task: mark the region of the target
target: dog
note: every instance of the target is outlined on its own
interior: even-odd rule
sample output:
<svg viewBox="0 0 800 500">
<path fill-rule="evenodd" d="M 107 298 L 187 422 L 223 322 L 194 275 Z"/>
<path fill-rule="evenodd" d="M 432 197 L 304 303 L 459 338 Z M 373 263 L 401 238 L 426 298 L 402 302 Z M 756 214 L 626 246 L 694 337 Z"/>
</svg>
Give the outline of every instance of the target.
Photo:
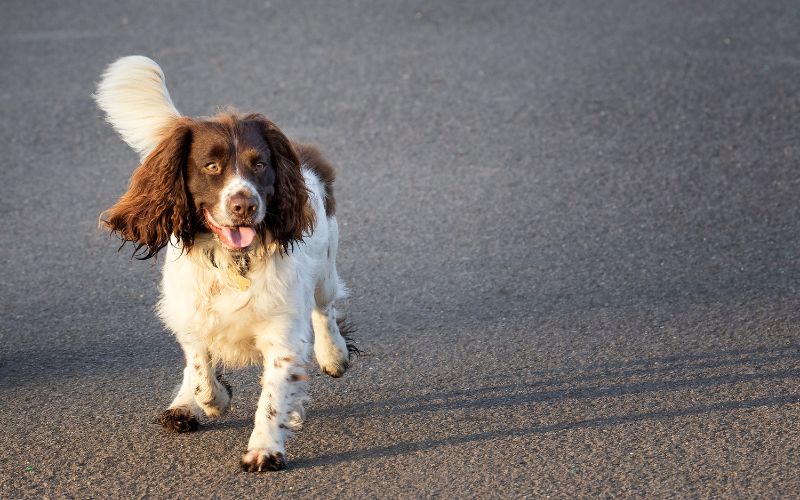
<svg viewBox="0 0 800 500">
<path fill-rule="evenodd" d="M 133 244 L 135 258 L 150 259 L 166 248 L 157 315 L 174 334 L 183 351 L 186 363 L 178 393 L 159 419 L 167 431 L 182 432 L 197 430 L 200 410 L 210 419 L 223 415 L 231 405 L 232 390 L 221 374 L 222 368 L 260 364 L 262 386 L 251 435 L 240 465 L 247 472 L 285 469 L 285 439 L 303 423 L 311 348 L 322 371 L 333 377 L 343 376 L 356 349 L 346 339 L 345 327 L 334 306 L 347 292 L 337 273 L 336 262 L 339 235 L 333 189 L 335 170 L 316 147 L 291 140 L 272 122 L 260 114 L 242 114 L 229 110 L 212 117 L 192 118 L 181 115 L 171 99 L 162 69 L 150 58 L 129 55 L 111 64 L 102 76 L 94 97 L 110 124 L 140 156 L 141 163 L 133 173 L 127 190 L 113 206 L 101 214 L 101 225 L 122 239 Z"/>
</svg>

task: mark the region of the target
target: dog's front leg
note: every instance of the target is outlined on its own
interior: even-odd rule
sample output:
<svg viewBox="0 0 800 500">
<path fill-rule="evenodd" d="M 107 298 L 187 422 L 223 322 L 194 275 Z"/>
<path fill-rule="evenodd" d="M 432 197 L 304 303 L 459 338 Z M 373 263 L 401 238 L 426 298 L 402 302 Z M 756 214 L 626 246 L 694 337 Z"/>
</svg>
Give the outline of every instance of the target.
<svg viewBox="0 0 800 500">
<path fill-rule="evenodd" d="M 241 458 L 241 464 L 244 471 L 253 472 L 284 469 L 286 465 L 284 440 L 291 435 L 291 431 L 298 429 L 302 423 L 303 412 L 302 403 L 305 398 L 308 377 L 305 369 L 309 352 L 310 336 L 310 328 L 297 327 L 280 342 L 268 342 L 262 350 L 264 363 L 261 381 L 262 388 L 255 417 L 255 425 L 249 441 L 247 451 Z"/>
<path fill-rule="evenodd" d="M 217 417 L 225 413 L 229 407 L 232 395 L 230 386 L 218 378 L 214 370 L 207 348 L 204 344 L 195 342 L 180 343 L 186 358 L 183 380 L 177 395 L 172 402 L 167 410 L 161 414 L 160 420 L 165 429 L 176 432 L 185 432 L 197 429 L 198 423 L 194 411 L 199 407 L 210 417 Z"/>
<path fill-rule="evenodd" d="M 225 414 L 229 408 L 232 396 L 232 389 L 216 372 L 206 346 L 205 345 L 194 348 L 189 362 L 189 350 L 187 350 L 187 369 L 190 364 L 194 377 L 193 393 L 196 402 L 209 418 L 215 418 Z"/>
</svg>

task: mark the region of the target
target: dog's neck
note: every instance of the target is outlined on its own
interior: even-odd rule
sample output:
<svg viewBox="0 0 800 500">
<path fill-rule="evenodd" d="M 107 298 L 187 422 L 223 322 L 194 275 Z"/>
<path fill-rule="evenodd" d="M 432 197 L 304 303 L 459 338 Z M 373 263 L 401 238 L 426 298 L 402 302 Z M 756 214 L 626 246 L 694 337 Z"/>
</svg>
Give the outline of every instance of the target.
<svg viewBox="0 0 800 500">
<path fill-rule="evenodd" d="M 257 263 L 264 261 L 278 251 L 278 247 L 274 242 L 270 242 L 265 245 L 261 238 L 257 237 L 246 252 L 231 251 L 225 248 L 213 234 L 203 233 L 195 238 L 194 245 L 190 252 L 194 260 L 203 267 L 229 271 L 235 271 L 244 276 L 255 267 Z"/>
<path fill-rule="evenodd" d="M 232 253 L 220 248 L 218 244 L 215 249 L 214 247 L 203 249 L 203 254 L 208 260 L 212 267 L 219 269 L 222 266 L 217 264 L 218 255 L 228 264 L 224 267 L 230 271 L 234 271 L 242 276 L 246 276 L 250 269 L 250 263 L 251 261 L 250 252 L 244 253 L 240 252 Z"/>
</svg>

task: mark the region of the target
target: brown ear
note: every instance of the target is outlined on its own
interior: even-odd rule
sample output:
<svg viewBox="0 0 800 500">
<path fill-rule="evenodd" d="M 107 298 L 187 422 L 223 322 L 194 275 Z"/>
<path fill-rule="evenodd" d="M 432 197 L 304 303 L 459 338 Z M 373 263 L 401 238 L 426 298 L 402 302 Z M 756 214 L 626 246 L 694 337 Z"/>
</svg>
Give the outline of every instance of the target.
<svg viewBox="0 0 800 500">
<path fill-rule="evenodd" d="M 315 221 L 314 213 L 308 202 L 308 191 L 306 187 L 300 166 L 300 161 L 289 140 L 276 125 L 261 115 L 249 115 L 245 119 L 254 119 L 261 123 L 264 136 L 269 145 L 271 152 L 271 160 L 276 173 L 275 193 L 269 203 L 264 223 L 274 240 L 283 252 L 287 252 L 289 247 L 295 243 L 302 241 L 304 233 L 308 233 L 313 229 Z"/>
<path fill-rule="evenodd" d="M 135 245 L 134 256 L 142 260 L 152 258 L 168 243 L 173 234 L 182 244 L 184 249 L 189 250 L 192 246 L 195 223 L 186 186 L 186 164 L 191 135 L 188 120 L 180 120 L 133 173 L 128 190 L 116 204 L 101 214 L 102 224 L 122 238 L 123 244 L 130 241 Z"/>
</svg>

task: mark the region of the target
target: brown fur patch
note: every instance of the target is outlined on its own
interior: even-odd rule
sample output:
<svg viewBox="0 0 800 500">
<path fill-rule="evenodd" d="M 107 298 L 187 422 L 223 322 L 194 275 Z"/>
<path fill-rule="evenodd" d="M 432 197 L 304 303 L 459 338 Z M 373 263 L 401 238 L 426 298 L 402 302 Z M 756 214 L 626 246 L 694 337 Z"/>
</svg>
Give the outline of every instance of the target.
<svg viewBox="0 0 800 500">
<path fill-rule="evenodd" d="M 187 251 L 191 249 L 198 223 L 190 206 L 186 184 L 186 159 L 192 138 L 191 121 L 187 119 L 177 119 L 162 142 L 154 149 L 134 172 L 127 191 L 116 204 L 101 214 L 101 224 L 120 236 L 124 243 L 129 241 L 134 244 L 134 257 L 144 260 L 155 256 L 169 242 L 171 235 L 179 239 Z"/>
<path fill-rule="evenodd" d="M 273 366 L 279 368 L 283 366 L 285 362 L 286 363 L 294 364 L 296 360 L 295 359 L 294 357 L 290 356 L 285 356 L 277 358 L 273 361 Z"/>
<path fill-rule="evenodd" d="M 308 193 L 302 174 L 299 158 L 291 142 L 274 123 L 259 114 L 238 115 L 224 113 L 210 119 L 177 118 L 164 138 L 133 173 L 128 190 L 116 204 L 101 214 L 101 223 L 126 242 L 133 242 L 135 256 L 143 260 L 153 257 L 175 237 L 186 252 L 191 251 L 196 233 L 211 231 L 204 213 L 228 208 L 218 207 L 219 193 L 231 175 L 243 175 L 256 186 L 266 209 L 266 216 L 255 228 L 264 244 L 271 242 L 284 254 L 296 243 L 302 241 L 304 233 L 312 231 L 316 217 L 308 203 Z M 315 170 L 327 185 L 333 182 L 333 170 L 316 151 L 303 146 L 303 151 L 312 156 L 309 167 Z M 249 219 L 243 216 L 236 225 L 249 225 Z M 333 208 L 331 191 L 325 210 Z M 207 171 L 207 165 L 215 165 L 217 170 Z M 255 167 L 268 162 L 272 168 Z"/>
<path fill-rule="evenodd" d="M 300 160 L 300 164 L 306 166 L 316 174 L 324 184 L 325 192 L 325 196 L 324 205 L 326 214 L 329 218 L 335 214 L 336 204 L 333 189 L 333 185 L 335 178 L 335 167 L 329 162 L 324 157 L 317 147 L 312 145 L 292 141 L 292 145 L 297 153 Z"/>
<path fill-rule="evenodd" d="M 196 418 L 188 409 L 182 408 L 175 408 L 171 409 L 168 409 L 161 413 L 159 417 L 159 422 L 166 431 L 181 433 L 194 431 L 199 428 L 199 423 Z"/>
<path fill-rule="evenodd" d="M 266 453 L 266 450 L 263 454 L 259 453 L 255 460 L 249 459 L 248 454 L 245 454 L 240 463 L 243 471 L 248 472 L 276 471 L 286 469 L 286 462 L 283 454 L 279 452 Z"/>
</svg>

